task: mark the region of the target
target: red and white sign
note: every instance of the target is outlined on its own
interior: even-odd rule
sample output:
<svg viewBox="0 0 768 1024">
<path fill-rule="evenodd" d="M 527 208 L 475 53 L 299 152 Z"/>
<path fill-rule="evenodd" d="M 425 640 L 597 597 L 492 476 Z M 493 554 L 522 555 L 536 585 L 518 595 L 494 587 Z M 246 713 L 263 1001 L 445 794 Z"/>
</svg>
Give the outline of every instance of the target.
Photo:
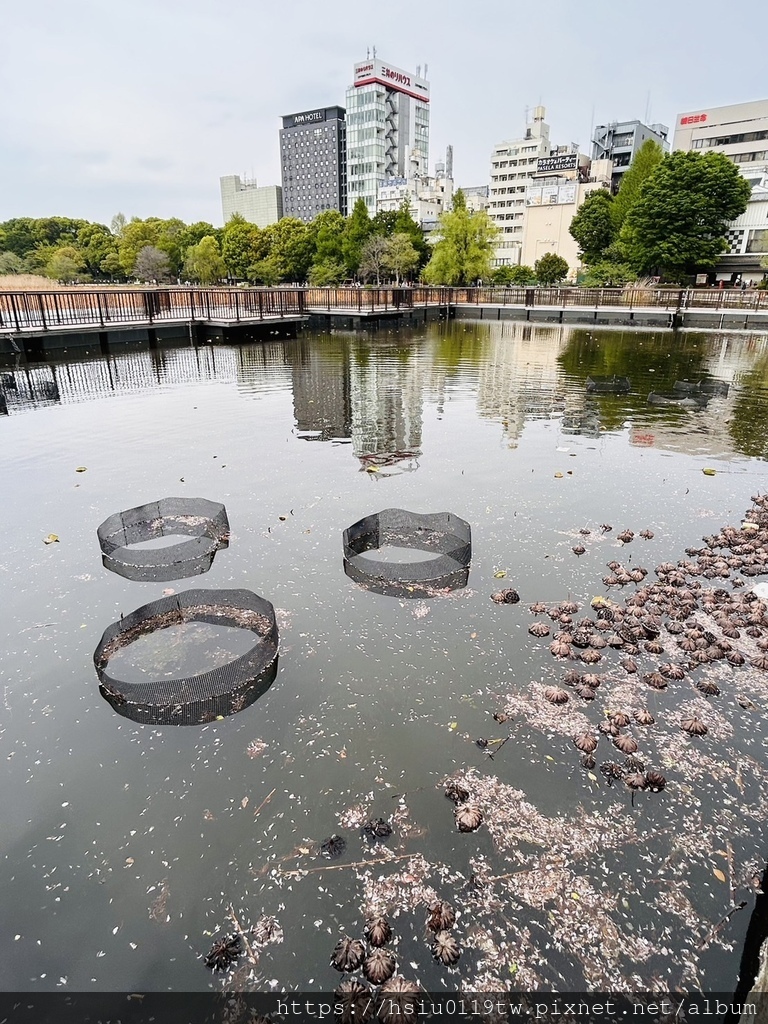
<svg viewBox="0 0 768 1024">
<path fill-rule="evenodd" d="M 354 74 L 354 86 L 358 87 L 375 82 L 381 84 L 390 89 L 398 91 L 427 103 L 429 102 L 429 86 L 426 80 L 403 70 L 387 64 L 377 59 L 373 59 L 355 65 Z"/>
<path fill-rule="evenodd" d="M 680 120 L 681 126 L 693 125 L 695 124 L 707 122 L 708 116 L 705 112 L 700 114 L 688 115 L 682 116 Z"/>
</svg>

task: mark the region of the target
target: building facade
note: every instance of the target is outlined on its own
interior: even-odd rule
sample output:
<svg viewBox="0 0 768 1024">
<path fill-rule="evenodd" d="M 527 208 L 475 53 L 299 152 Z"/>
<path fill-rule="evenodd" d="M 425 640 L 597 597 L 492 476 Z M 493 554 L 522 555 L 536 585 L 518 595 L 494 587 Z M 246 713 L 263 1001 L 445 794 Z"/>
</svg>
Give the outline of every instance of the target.
<svg viewBox="0 0 768 1024">
<path fill-rule="evenodd" d="M 709 275 L 711 283 L 737 284 L 750 281 L 759 282 L 765 273 L 759 264 L 768 251 L 768 99 L 726 106 L 706 108 L 681 114 L 677 117 L 673 150 L 722 153 L 732 160 L 753 188 L 746 212 L 729 224 L 726 235 L 730 250 L 721 256 L 714 273 Z"/>
<path fill-rule="evenodd" d="M 280 134 L 280 149 L 284 216 L 294 217 L 308 222 L 324 210 L 337 210 L 347 216 L 347 179 L 346 124 L 344 107 L 332 106 L 283 116 Z"/>
<path fill-rule="evenodd" d="M 281 219 L 283 215 L 283 195 L 281 186 L 258 186 L 256 180 L 241 179 L 239 175 L 231 175 L 220 178 L 220 188 L 224 223 L 226 224 L 234 213 L 240 214 L 245 220 L 263 228 Z"/>
<path fill-rule="evenodd" d="M 592 143 L 592 160 L 611 160 L 613 165 L 611 187 L 613 192 L 618 191 L 623 175 L 628 169 L 642 145 L 649 139 L 657 143 L 665 153 L 671 148 L 668 140 L 669 130 L 668 126 L 661 124 L 646 125 L 637 120 L 622 122 L 612 122 L 608 124 L 595 126 Z"/>
<path fill-rule="evenodd" d="M 452 208 L 454 185 L 452 174 L 452 147 L 448 146 L 447 160 L 436 162 L 434 177 L 416 174 L 408 178 L 388 178 L 380 185 L 376 205 L 376 212 L 382 211 L 389 212 L 398 210 L 403 202 L 407 199 L 411 216 L 421 227 L 425 234 L 429 234 L 436 229 L 439 216 Z"/>
<path fill-rule="evenodd" d="M 720 107 L 713 107 L 680 114 L 676 123 L 673 150 L 708 152 L 712 150 L 723 153 L 737 164 L 743 176 L 762 175 L 768 166 L 768 99 Z"/>
<path fill-rule="evenodd" d="M 575 281 L 580 264 L 578 244 L 570 233 L 570 226 L 574 216 L 589 194 L 596 190 L 610 188 L 612 173 L 611 160 L 597 160 L 590 162 L 586 155 L 573 153 L 541 159 L 536 174 L 526 191 L 524 224 L 521 263 L 531 267 L 546 253 L 560 255 L 569 265 L 569 280 Z"/>
<path fill-rule="evenodd" d="M 709 275 L 710 283 L 739 285 L 743 282 L 747 284 L 758 284 L 766 275 L 766 271 L 761 265 L 761 261 L 768 258 L 768 168 L 753 185 L 751 196 L 745 212 L 729 224 L 726 234 L 729 249 L 719 258 L 714 274 Z M 750 181 L 754 176 L 754 172 L 750 176 Z"/>
<path fill-rule="evenodd" d="M 523 224 L 526 207 L 526 192 L 536 173 L 539 160 L 547 158 L 555 154 L 576 152 L 576 145 L 553 147 L 550 141 L 550 127 L 545 121 L 546 112 L 543 106 L 533 108 L 533 120 L 526 125 L 524 137 L 499 143 L 495 146 L 491 156 L 490 182 L 487 211 L 498 232 L 494 247 L 493 266 L 516 265 L 520 263 L 523 243 Z"/>
<path fill-rule="evenodd" d="M 390 179 L 409 178 L 428 174 L 429 138 L 429 85 L 425 78 L 399 69 L 374 57 L 355 65 L 353 82 L 346 94 L 348 209 L 352 209 L 358 198 L 363 198 L 371 215 L 375 214 L 379 188 Z"/>
</svg>

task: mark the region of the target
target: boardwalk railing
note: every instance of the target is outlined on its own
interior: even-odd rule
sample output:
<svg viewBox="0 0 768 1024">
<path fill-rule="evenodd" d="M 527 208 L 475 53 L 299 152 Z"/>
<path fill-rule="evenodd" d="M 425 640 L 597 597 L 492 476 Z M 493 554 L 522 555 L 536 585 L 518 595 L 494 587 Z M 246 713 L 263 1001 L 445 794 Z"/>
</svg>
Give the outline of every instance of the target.
<svg viewBox="0 0 768 1024">
<path fill-rule="evenodd" d="M 141 289 L 68 290 L 45 292 L 0 292 L 0 330 L 41 330 L 83 327 L 109 327 L 200 321 L 250 322 L 304 314 L 303 290 L 297 289 L 256 289 L 214 288 L 210 289 Z"/>
<path fill-rule="evenodd" d="M 428 306 L 449 307 L 459 304 L 501 306 L 630 310 L 655 309 L 678 313 L 687 310 L 768 312 L 768 291 L 663 288 L 491 287 L 387 287 L 375 288 L 333 288 L 293 287 L 261 288 L 73 289 L 45 292 L 0 292 L 0 330 L 14 333 L 84 327 L 115 328 L 122 326 L 202 321 L 206 322 L 247 323 L 307 315 L 314 312 L 348 312 L 362 315 Z"/>
</svg>

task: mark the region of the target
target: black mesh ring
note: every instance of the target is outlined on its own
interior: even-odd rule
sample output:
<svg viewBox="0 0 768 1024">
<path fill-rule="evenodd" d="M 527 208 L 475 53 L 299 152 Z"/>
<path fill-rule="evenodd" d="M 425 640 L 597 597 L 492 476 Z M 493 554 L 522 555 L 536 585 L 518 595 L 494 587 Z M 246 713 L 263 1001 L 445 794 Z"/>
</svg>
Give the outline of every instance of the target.
<svg viewBox="0 0 768 1024">
<path fill-rule="evenodd" d="M 97 529 L 104 567 L 119 575 L 134 581 L 172 581 L 208 572 L 218 549 L 228 547 L 229 525 L 225 505 L 202 498 L 169 497 L 111 515 Z M 163 548 L 139 549 L 128 546 L 164 536 L 186 534 L 191 539 Z"/>
<path fill-rule="evenodd" d="M 94 652 L 94 662 L 99 679 L 101 694 L 119 714 L 143 723 L 193 725 L 234 714 L 250 705 L 269 688 L 277 672 L 278 631 L 273 605 L 255 593 L 245 590 L 199 590 L 186 591 L 142 606 L 108 627 Z M 250 630 L 258 639 L 246 653 L 226 664 L 190 677 L 134 683 L 123 681 L 107 672 L 110 658 L 119 650 L 144 635 L 185 622 L 201 622 Z"/>
<path fill-rule="evenodd" d="M 455 590 L 467 585 L 471 557 L 471 528 L 467 522 L 450 512 L 421 514 L 401 509 L 386 509 L 362 519 L 345 530 L 343 535 L 344 569 L 349 577 L 368 589 L 391 596 L 417 597 L 436 596 L 440 591 Z M 422 550 L 436 557 L 416 563 L 393 563 L 362 557 L 367 552 L 377 550 L 386 545 Z"/>
</svg>

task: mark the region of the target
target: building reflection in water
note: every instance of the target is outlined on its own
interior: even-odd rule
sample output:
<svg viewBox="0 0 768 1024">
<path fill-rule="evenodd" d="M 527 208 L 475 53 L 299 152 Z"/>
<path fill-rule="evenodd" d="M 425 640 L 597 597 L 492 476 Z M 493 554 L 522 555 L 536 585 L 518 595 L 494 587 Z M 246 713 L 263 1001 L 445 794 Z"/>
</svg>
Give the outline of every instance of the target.
<svg viewBox="0 0 768 1024">
<path fill-rule="evenodd" d="M 65 404 L 205 382 L 234 385 L 242 397 L 252 399 L 283 393 L 292 397 L 297 436 L 305 440 L 348 444 L 361 469 L 416 469 L 422 454 L 425 406 L 440 419 L 453 401 L 473 404 L 481 418 L 499 423 L 501 442 L 514 448 L 532 420 L 556 420 L 560 434 L 595 438 L 608 431 L 628 431 L 630 443 L 696 453 L 768 457 L 768 335 L 590 329 L 518 322 L 456 321 L 391 332 L 307 334 L 297 339 L 232 345 L 175 345 L 127 347 L 104 354 L 61 358 L 32 364 L 16 356 L 0 368 L 0 416 Z M 696 381 L 709 376 L 731 384 L 727 396 L 714 396 L 703 410 L 649 406 L 648 393 L 671 391 L 676 380 Z M 585 392 L 588 375 L 627 375 L 633 384 L 629 395 L 593 395 Z"/>
</svg>

